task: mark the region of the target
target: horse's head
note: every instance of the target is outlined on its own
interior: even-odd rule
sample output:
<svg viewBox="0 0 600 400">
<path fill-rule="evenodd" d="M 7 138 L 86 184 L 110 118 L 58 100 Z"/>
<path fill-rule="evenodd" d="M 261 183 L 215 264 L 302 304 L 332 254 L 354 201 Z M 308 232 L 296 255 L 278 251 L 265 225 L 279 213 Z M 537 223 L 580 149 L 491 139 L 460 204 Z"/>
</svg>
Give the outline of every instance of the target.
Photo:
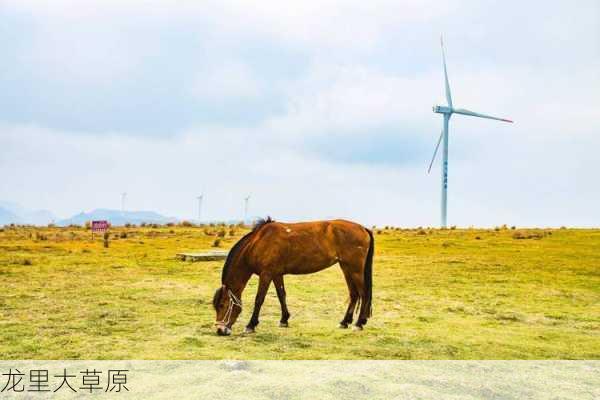
<svg viewBox="0 0 600 400">
<path fill-rule="evenodd" d="M 216 312 L 216 319 L 217 335 L 226 336 L 230 335 L 232 331 L 231 328 L 237 319 L 241 311 L 242 307 L 241 301 L 228 287 L 224 285 L 217 289 L 212 302 Z"/>
</svg>

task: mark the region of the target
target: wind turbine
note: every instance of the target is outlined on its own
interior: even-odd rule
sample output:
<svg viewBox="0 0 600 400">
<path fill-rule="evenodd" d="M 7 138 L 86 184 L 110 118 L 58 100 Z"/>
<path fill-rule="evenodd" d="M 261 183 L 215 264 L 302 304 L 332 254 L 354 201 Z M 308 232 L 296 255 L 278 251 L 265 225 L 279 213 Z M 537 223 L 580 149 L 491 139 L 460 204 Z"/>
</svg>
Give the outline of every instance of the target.
<svg viewBox="0 0 600 400">
<path fill-rule="evenodd" d="M 121 214 L 124 215 L 125 209 L 125 201 L 127 194 L 126 192 L 122 192 L 121 195 Z"/>
<path fill-rule="evenodd" d="M 198 203 L 198 219 L 199 223 L 201 223 L 202 213 L 202 206 L 203 198 L 204 194 L 202 193 L 201 195 L 197 197 Z"/>
<path fill-rule="evenodd" d="M 247 220 L 248 210 L 248 206 L 249 200 L 251 196 L 249 194 L 248 196 L 244 198 L 244 224 Z"/>
<path fill-rule="evenodd" d="M 429 174 L 441 142 L 443 141 L 443 146 L 442 155 L 443 159 L 441 173 L 441 227 L 444 228 L 447 226 L 447 201 L 448 167 L 448 136 L 449 120 L 453 114 L 458 114 L 496 120 L 513 123 L 512 120 L 505 119 L 479 113 L 459 108 L 454 108 L 452 100 L 446 65 L 443 38 L 440 38 L 445 81 L 445 92 L 447 105 L 443 106 L 437 105 L 433 107 L 433 112 L 443 114 L 443 128 L 434 151 L 433 156 L 428 169 Z"/>
</svg>

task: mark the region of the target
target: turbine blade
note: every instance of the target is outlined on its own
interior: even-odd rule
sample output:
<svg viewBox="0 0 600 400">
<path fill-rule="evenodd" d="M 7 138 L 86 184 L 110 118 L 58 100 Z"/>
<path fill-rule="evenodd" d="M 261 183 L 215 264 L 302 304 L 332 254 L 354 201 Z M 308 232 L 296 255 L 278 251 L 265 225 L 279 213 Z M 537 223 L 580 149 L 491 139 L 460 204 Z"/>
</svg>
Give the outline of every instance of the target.
<svg viewBox="0 0 600 400">
<path fill-rule="evenodd" d="M 489 119 L 497 120 L 505 122 L 513 123 L 513 121 L 508 119 L 501 118 L 488 115 L 479 113 L 464 109 L 454 109 L 453 111 L 454 113 L 459 114 L 477 117 Z"/>
<path fill-rule="evenodd" d="M 442 51 L 443 64 L 445 80 L 445 93 L 447 102 L 449 107 L 452 108 L 452 103 L 451 92 L 448 77 L 446 64 L 445 55 L 444 45 L 442 36 L 440 36 L 441 49 Z"/>
<path fill-rule="evenodd" d="M 429 165 L 428 171 L 428 175 L 430 173 L 431 169 L 438 151 L 442 138 L 443 138 L 444 130 L 442 129 L 434 151 L 433 156 Z"/>
</svg>

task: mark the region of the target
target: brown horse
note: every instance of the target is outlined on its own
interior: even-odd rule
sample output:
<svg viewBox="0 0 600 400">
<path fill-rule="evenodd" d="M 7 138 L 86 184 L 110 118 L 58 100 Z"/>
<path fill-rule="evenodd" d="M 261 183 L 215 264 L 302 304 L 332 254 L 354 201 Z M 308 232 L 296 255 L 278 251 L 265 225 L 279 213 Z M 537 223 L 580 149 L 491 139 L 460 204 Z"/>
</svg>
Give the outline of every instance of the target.
<svg viewBox="0 0 600 400">
<path fill-rule="evenodd" d="M 290 314 L 287 309 L 283 275 L 288 274 L 307 274 L 317 272 L 338 263 L 341 267 L 348 287 L 350 300 L 345 316 L 340 323 L 340 327 L 345 328 L 352 323 L 355 307 L 360 298 L 360 311 L 355 327 L 360 330 L 371 315 L 372 281 L 372 263 L 374 248 L 374 239 L 371 231 L 358 224 L 343 220 L 322 221 L 299 223 L 278 223 L 269 218 L 258 222 L 251 232 L 242 237 L 233 247 L 229 253 L 222 272 L 222 285 L 216 292 L 213 299 L 213 305 L 216 311 L 216 326 L 218 335 L 229 335 L 242 309 L 241 296 L 246 284 L 253 274 L 258 274 L 259 280 L 253 314 L 246 328 L 245 333 L 253 333 L 259 322 L 259 313 L 271 281 L 274 282 L 282 312 L 280 327 L 287 327 Z"/>
</svg>

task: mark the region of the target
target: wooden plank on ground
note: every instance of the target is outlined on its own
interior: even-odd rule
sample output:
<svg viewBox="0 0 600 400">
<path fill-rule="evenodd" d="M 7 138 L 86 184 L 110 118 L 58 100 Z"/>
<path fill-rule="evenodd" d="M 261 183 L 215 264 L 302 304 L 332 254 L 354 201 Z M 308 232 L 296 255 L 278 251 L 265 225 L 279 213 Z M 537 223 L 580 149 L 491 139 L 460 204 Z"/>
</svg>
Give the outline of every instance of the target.
<svg viewBox="0 0 600 400">
<path fill-rule="evenodd" d="M 204 261 L 210 261 L 225 260 L 227 257 L 228 251 L 218 250 L 210 250 L 210 251 L 178 253 L 176 255 L 177 258 L 183 261 L 189 261 L 193 262 Z"/>
</svg>

